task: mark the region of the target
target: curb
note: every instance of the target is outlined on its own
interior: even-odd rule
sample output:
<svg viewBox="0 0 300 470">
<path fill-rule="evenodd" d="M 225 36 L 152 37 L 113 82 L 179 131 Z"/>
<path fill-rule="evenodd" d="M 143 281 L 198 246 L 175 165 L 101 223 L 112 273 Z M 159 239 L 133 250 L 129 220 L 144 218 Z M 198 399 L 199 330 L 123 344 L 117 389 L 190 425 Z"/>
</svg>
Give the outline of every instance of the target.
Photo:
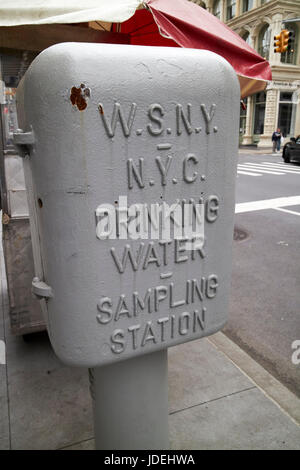
<svg viewBox="0 0 300 470">
<path fill-rule="evenodd" d="M 300 426 L 300 399 L 286 387 L 282 384 L 253 359 L 244 351 L 232 341 L 223 333 L 220 332 L 206 339 L 218 350 L 221 352 L 246 376 L 272 401 L 297 425 Z"/>
<path fill-rule="evenodd" d="M 265 148 L 255 149 L 247 148 L 241 148 L 241 146 L 238 150 L 239 154 L 261 155 L 280 156 L 281 156 L 281 152 L 274 154 L 272 148 L 267 147 Z"/>
</svg>

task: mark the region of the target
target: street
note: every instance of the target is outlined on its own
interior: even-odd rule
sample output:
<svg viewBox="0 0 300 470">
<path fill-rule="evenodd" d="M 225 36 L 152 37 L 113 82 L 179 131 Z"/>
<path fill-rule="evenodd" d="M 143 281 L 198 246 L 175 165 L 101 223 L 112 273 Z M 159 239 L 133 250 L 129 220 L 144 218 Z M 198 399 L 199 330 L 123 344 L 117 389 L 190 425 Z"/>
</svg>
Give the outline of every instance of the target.
<svg viewBox="0 0 300 470">
<path fill-rule="evenodd" d="M 299 396 L 300 392 L 300 366 L 292 363 L 292 343 L 296 340 L 300 340 L 300 164 L 284 164 L 280 154 L 247 154 L 244 149 L 239 156 L 236 195 L 236 214 L 235 222 L 236 234 L 234 243 L 232 289 L 229 321 L 224 332 L 272 374 Z"/>
</svg>

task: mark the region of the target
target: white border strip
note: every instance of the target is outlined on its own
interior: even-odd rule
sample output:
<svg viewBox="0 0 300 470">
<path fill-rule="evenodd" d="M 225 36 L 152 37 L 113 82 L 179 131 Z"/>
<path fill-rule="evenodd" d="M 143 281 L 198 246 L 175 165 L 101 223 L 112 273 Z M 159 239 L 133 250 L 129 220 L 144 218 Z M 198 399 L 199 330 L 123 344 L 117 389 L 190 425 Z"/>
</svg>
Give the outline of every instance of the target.
<svg viewBox="0 0 300 470">
<path fill-rule="evenodd" d="M 300 196 L 289 196 L 291 197 L 286 197 L 271 199 L 255 201 L 240 203 L 236 204 L 235 209 L 235 213 L 242 213 L 255 211 L 267 209 L 272 209 L 296 205 L 300 205 Z"/>
<path fill-rule="evenodd" d="M 4 340 L 0 340 L 0 365 L 5 365 L 6 363 L 6 351 L 5 344 Z"/>
</svg>

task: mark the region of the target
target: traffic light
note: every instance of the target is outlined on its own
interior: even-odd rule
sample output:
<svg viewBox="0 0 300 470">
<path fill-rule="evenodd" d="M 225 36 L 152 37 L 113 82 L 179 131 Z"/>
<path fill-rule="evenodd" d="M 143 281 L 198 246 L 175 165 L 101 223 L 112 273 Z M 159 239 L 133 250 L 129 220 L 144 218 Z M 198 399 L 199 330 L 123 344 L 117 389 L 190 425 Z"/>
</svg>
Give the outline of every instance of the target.
<svg viewBox="0 0 300 470">
<path fill-rule="evenodd" d="M 294 38 L 294 33 L 285 29 L 284 28 L 279 34 L 274 36 L 274 52 L 277 53 L 283 53 L 290 50 L 291 48 L 291 44 Z"/>
<path fill-rule="evenodd" d="M 282 37 L 281 33 L 279 34 L 274 36 L 274 52 L 277 53 L 281 53 L 282 51 Z"/>
<path fill-rule="evenodd" d="M 286 30 L 282 30 L 280 34 L 281 34 L 282 40 L 282 48 L 281 52 L 285 52 L 289 50 L 290 50 L 291 46 L 293 32 Z"/>
</svg>

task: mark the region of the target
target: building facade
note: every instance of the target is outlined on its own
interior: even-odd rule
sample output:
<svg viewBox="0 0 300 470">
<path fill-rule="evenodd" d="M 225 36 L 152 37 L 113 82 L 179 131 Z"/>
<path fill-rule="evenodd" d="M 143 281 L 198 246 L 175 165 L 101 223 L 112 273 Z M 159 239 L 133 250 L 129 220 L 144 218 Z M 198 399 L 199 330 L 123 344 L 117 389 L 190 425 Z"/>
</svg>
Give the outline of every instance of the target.
<svg viewBox="0 0 300 470">
<path fill-rule="evenodd" d="M 246 110 L 241 112 L 240 125 L 240 142 L 245 145 L 256 143 L 260 147 L 271 146 L 271 136 L 274 130 L 279 127 L 286 138 L 300 134 L 300 0 L 191 0 L 209 11 L 216 16 L 238 34 L 263 57 L 269 61 L 272 71 L 272 81 L 268 85 L 265 91 L 249 97 L 245 100 L 246 104 Z M 291 50 L 282 54 L 274 52 L 274 36 L 280 33 L 283 28 L 293 32 L 294 39 L 291 44 Z"/>
</svg>

